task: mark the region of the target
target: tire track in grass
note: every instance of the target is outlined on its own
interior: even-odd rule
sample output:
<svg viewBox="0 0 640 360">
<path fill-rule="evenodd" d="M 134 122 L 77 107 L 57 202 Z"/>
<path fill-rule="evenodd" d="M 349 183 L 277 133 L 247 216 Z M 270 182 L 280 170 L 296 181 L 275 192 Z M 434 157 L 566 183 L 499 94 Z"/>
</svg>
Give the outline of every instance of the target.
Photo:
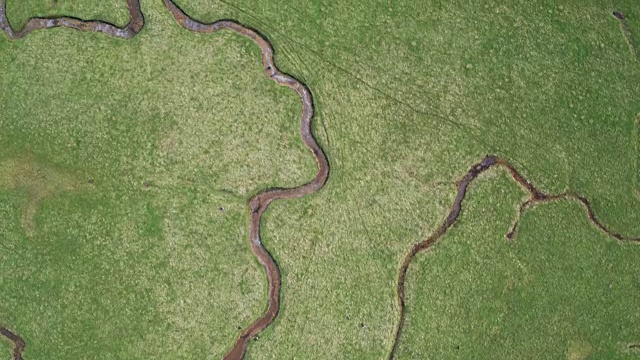
<svg viewBox="0 0 640 360">
<path fill-rule="evenodd" d="M 316 192 L 324 186 L 329 174 L 329 164 L 323 151 L 314 139 L 311 126 L 314 110 L 311 92 L 305 85 L 293 77 L 279 71 L 273 61 L 274 49 L 268 40 L 260 33 L 233 20 L 222 20 L 209 24 L 203 24 L 189 17 L 171 0 L 164 0 L 164 4 L 181 26 L 194 32 L 211 33 L 224 29 L 232 31 L 253 41 L 261 48 L 264 69 L 267 75 L 278 84 L 289 87 L 299 95 L 302 103 L 301 136 L 303 141 L 313 154 L 318 164 L 318 173 L 312 181 L 295 188 L 275 188 L 263 190 L 250 200 L 249 205 L 251 211 L 250 240 L 251 249 L 265 268 L 269 288 L 268 307 L 265 313 L 241 333 L 233 347 L 223 359 L 229 360 L 242 359 L 250 340 L 271 324 L 279 312 L 281 279 L 279 269 L 273 258 L 261 243 L 260 226 L 262 216 L 271 202 L 275 200 L 300 197 Z M 506 236 L 510 241 L 515 236 L 521 215 L 530 207 L 553 201 L 566 200 L 576 201 L 582 205 L 590 222 L 607 235 L 621 241 L 640 242 L 640 238 L 624 236 L 609 229 L 595 215 L 588 200 L 583 196 L 568 192 L 556 195 L 547 194 L 537 189 L 514 168 L 507 160 L 489 155 L 471 168 L 457 183 L 458 192 L 450 213 L 438 229 L 426 239 L 414 245 L 404 259 L 399 272 L 397 290 L 399 309 L 399 320 L 389 359 L 394 359 L 405 318 L 405 300 L 404 285 L 408 267 L 416 254 L 429 248 L 438 242 L 459 217 L 468 186 L 482 173 L 493 167 L 502 167 L 509 171 L 514 181 L 529 193 L 529 199 L 520 205 L 516 219 Z M 144 27 L 144 18 L 140 8 L 139 0 L 127 0 L 130 17 L 129 23 L 121 28 L 107 22 L 94 20 L 84 20 L 71 17 L 31 18 L 22 30 L 16 31 L 12 28 L 6 16 L 6 0 L 0 0 L 0 28 L 10 39 L 20 39 L 35 30 L 58 27 L 70 28 L 82 31 L 100 32 L 116 38 L 131 39 Z M 26 345 L 22 338 L 4 327 L 0 327 L 0 334 L 14 343 L 14 360 L 23 360 L 22 354 Z M 640 131 L 640 115 L 635 125 L 636 147 L 636 192 L 640 192 L 638 188 L 640 159 L 639 143 Z M 633 45 L 623 14 L 614 14 L 621 22 L 622 31 L 632 53 L 638 59 L 638 49 Z"/>
<path fill-rule="evenodd" d="M 33 31 L 36 30 L 59 27 L 72 29 L 89 32 L 99 32 L 116 38 L 127 39 L 133 38 L 136 34 L 140 32 L 144 26 L 144 18 L 140 8 L 139 0 L 127 0 L 127 4 L 130 16 L 130 20 L 128 24 L 121 28 L 108 22 L 96 20 L 84 20 L 72 17 L 30 18 L 22 29 L 18 31 L 14 30 L 11 26 L 6 15 L 6 0 L 0 0 L 0 29 L 5 33 L 8 38 L 15 40 L 23 38 Z M 0 326 L 0 335 L 1 335 L 14 343 L 13 360 L 23 360 L 23 354 L 26 344 L 22 338 L 4 326 Z"/>
</svg>

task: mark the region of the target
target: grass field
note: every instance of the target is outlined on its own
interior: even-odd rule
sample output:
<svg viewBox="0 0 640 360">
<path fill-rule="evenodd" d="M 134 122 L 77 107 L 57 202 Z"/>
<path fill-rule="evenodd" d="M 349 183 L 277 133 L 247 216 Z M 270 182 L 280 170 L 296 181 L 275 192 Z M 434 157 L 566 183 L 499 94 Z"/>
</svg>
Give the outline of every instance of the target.
<svg viewBox="0 0 640 360">
<path fill-rule="evenodd" d="M 640 13 L 634 1 L 395 2 L 391 1 L 297 2 L 278 0 L 269 2 L 177 1 L 186 12 L 205 22 L 231 17 L 260 30 L 273 42 L 279 67 L 309 85 L 316 103 L 315 132 L 332 165 L 328 184 L 314 196 L 272 203 L 262 227 L 263 241 L 278 262 L 283 276 L 282 309 L 276 321 L 249 347 L 249 359 L 383 359 L 389 352 L 397 320 L 396 280 L 399 264 L 411 245 L 425 238 L 443 219 L 455 194 L 454 181 L 488 152 L 508 158 L 538 187 L 549 192 L 575 191 L 589 198 L 602 222 L 625 234 L 640 235 L 638 120 L 640 109 Z M 238 333 L 266 307 L 266 277 L 247 245 L 248 198 L 265 187 L 298 185 L 314 178 L 316 164 L 298 137 L 300 103 L 294 93 L 271 82 L 262 72 L 258 47 L 233 34 L 194 35 L 180 28 L 159 1 L 142 1 L 146 28 L 130 42 L 63 29 L 35 32 L 19 42 L 0 39 L 0 320 L 27 340 L 26 359 L 161 359 L 222 358 Z M 611 241 L 591 225 L 578 205 L 566 202 L 541 206 L 526 213 L 516 240 L 508 244 L 504 238 L 523 194 L 501 171 L 492 171 L 473 185 L 460 221 L 431 252 L 418 255 L 408 274 L 407 322 L 398 359 L 637 358 L 627 345 L 640 342 L 637 307 L 640 303 L 639 247 Z M 107 20 L 121 25 L 127 22 L 126 1 L 8 0 L 8 17 L 17 28 L 31 16 L 66 15 Z M 624 25 L 611 14 L 614 9 L 627 15 Z"/>
</svg>

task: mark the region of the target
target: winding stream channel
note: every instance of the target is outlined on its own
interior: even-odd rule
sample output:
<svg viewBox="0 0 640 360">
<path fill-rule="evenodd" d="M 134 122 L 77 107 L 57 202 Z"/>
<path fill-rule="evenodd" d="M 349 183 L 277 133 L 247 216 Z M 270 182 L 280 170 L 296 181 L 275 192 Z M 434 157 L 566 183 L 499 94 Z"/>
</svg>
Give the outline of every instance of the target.
<svg viewBox="0 0 640 360">
<path fill-rule="evenodd" d="M 462 210 L 462 205 L 467 193 L 468 186 L 482 173 L 494 167 L 501 167 L 507 170 L 515 182 L 528 193 L 529 198 L 520 205 L 518 214 L 509 232 L 505 235 L 508 240 L 512 240 L 516 234 L 522 213 L 529 207 L 554 201 L 565 200 L 571 200 L 576 201 L 582 205 L 590 222 L 608 236 L 615 238 L 620 241 L 640 243 L 640 237 L 628 237 L 612 231 L 603 224 L 595 215 L 589 201 L 583 196 L 569 192 L 553 195 L 547 194 L 539 190 L 520 174 L 514 166 L 505 159 L 496 156 L 488 155 L 479 163 L 472 166 L 463 177 L 456 182 L 457 188 L 457 194 L 450 211 L 443 223 L 432 234 L 422 241 L 415 244 L 405 256 L 399 271 L 397 283 L 398 321 L 392 348 L 388 358 L 393 359 L 396 354 L 405 320 L 405 284 L 406 276 L 410 263 L 417 254 L 430 248 L 438 242 L 458 219 Z"/>
<path fill-rule="evenodd" d="M 194 32 L 205 33 L 213 33 L 222 30 L 229 30 L 254 42 L 260 49 L 265 74 L 277 84 L 288 87 L 297 93 L 302 103 L 302 113 L 300 125 L 301 138 L 313 155 L 318 165 L 318 172 L 312 181 L 294 188 L 273 188 L 264 190 L 253 197 L 249 202 L 250 218 L 249 238 L 251 249 L 265 269 L 268 281 L 268 308 L 262 315 L 240 333 L 234 345 L 223 359 L 227 360 L 238 360 L 244 357 L 249 341 L 272 323 L 277 316 L 280 308 L 281 275 L 276 262 L 261 242 L 260 227 L 262 217 L 271 202 L 282 199 L 298 198 L 316 192 L 323 187 L 329 177 L 329 164 L 326 156 L 314 138 L 312 132 L 312 122 L 314 111 L 312 95 L 307 86 L 293 77 L 278 70 L 273 60 L 274 50 L 268 39 L 257 31 L 234 20 L 222 20 L 208 24 L 199 22 L 188 16 L 171 0 L 162 0 L 177 22 L 184 28 Z M 389 359 L 394 359 L 405 320 L 405 279 L 408 268 L 413 258 L 420 252 L 428 249 L 438 242 L 459 217 L 468 186 L 482 173 L 493 167 L 503 167 L 511 173 L 513 179 L 529 193 L 529 199 L 521 204 L 518 216 L 506 238 L 512 239 L 516 233 L 520 216 L 528 207 L 547 202 L 566 199 L 579 202 L 585 209 L 588 217 L 592 224 L 608 235 L 622 241 L 640 242 L 640 238 L 626 237 L 610 230 L 596 218 L 588 200 L 580 195 L 568 193 L 549 195 L 537 189 L 516 170 L 507 160 L 492 156 L 487 156 L 479 163 L 473 166 L 457 183 L 458 191 L 450 212 L 440 227 L 426 239 L 414 245 L 405 257 L 399 270 L 397 286 L 398 314 L 398 322 Z M 14 31 L 6 17 L 6 0 L 0 0 L 0 27 L 10 39 L 20 39 L 35 30 L 58 27 L 70 28 L 82 31 L 99 32 L 116 38 L 131 39 L 144 28 L 144 17 L 141 11 L 139 0 L 127 0 L 130 19 L 129 23 L 121 28 L 103 21 L 85 20 L 69 17 L 41 18 L 30 18 L 22 30 Z M 13 360 L 23 360 L 23 352 L 26 345 L 25 340 L 4 326 L 0 326 L 0 335 L 14 343 Z"/>
<path fill-rule="evenodd" d="M 267 327 L 277 317 L 280 307 L 281 274 L 273 258 L 263 245 L 260 236 L 260 227 L 262 216 L 272 201 L 282 199 L 298 198 L 318 191 L 327 181 L 329 173 L 329 164 L 325 154 L 312 136 L 312 122 L 314 111 L 313 100 L 310 90 L 298 80 L 278 70 L 273 60 L 274 50 L 270 42 L 259 32 L 232 20 L 223 20 L 208 24 L 201 23 L 189 17 L 172 0 L 164 0 L 164 4 L 181 26 L 194 32 L 211 33 L 221 30 L 229 30 L 251 40 L 261 49 L 262 61 L 266 75 L 278 84 L 289 87 L 299 95 L 302 105 L 302 113 L 300 125 L 301 138 L 315 158 L 318 166 L 318 173 L 312 181 L 294 188 L 277 188 L 265 189 L 253 197 L 249 202 L 250 214 L 250 222 L 249 237 L 251 249 L 265 269 L 268 281 L 268 306 L 265 313 L 242 331 L 235 344 L 224 358 L 228 360 L 243 358 L 249 341 Z M 144 25 L 144 18 L 140 8 L 140 0 L 127 0 L 130 22 L 122 28 L 103 21 L 83 20 L 70 17 L 42 18 L 30 18 L 22 30 L 14 32 L 6 16 L 6 0 L 0 0 L 0 27 L 10 39 L 21 39 L 34 30 L 58 27 L 70 28 L 82 31 L 99 32 L 116 38 L 129 39 L 141 31 Z M 25 347 L 24 340 L 3 326 L 2 335 L 15 343 L 14 360 L 22 359 L 22 353 Z"/>
</svg>

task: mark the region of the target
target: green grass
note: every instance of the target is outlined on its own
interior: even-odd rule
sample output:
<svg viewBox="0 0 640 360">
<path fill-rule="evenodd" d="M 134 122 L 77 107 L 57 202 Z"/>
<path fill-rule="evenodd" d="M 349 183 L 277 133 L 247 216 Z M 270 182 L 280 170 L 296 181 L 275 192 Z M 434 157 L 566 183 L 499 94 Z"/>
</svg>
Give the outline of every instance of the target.
<svg viewBox="0 0 640 360">
<path fill-rule="evenodd" d="M 220 357 L 234 340 L 238 326 L 245 326 L 263 310 L 266 287 L 260 266 L 249 251 L 247 236 L 246 201 L 252 193 L 269 186 L 292 186 L 313 177 L 315 164 L 298 137 L 299 102 L 293 92 L 275 85 L 263 75 L 257 47 L 229 33 L 214 37 L 194 36 L 180 29 L 162 6 L 144 7 L 150 25 L 132 42 L 119 41 L 97 34 L 84 34 L 62 29 L 34 33 L 22 42 L 0 40 L 3 74 L 0 149 L 4 173 L 0 185 L 2 200 L 2 251 L 0 255 L 1 320 L 27 339 L 27 358 L 167 358 Z M 59 192 L 54 169 L 77 175 L 84 183 L 93 178 L 92 190 Z M 31 198 L 40 197 L 32 235 L 24 230 L 22 215 Z M 60 184 L 71 182 L 60 175 Z"/>
<path fill-rule="evenodd" d="M 640 247 L 632 245 L 621 245 L 590 225 L 579 203 L 563 202 L 541 205 L 526 212 L 522 219 L 520 231 L 514 242 L 507 242 L 504 236 L 515 214 L 514 205 L 523 194 L 503 171 L 497 176 L 486 177 L 471 190 L 471 200 L 459 225 L 428 253 L 419 255 L 409 271 L 407 295 L 408 319 L 402 339 L 398 359 L 462 359 L 473 358 L 510 359 L 635 359 L 637 354 L 628 349 L 629 344 L 636 344 L 640 338 L 640 330 L 635 325 L 640 319 L 638 313 L 632 310 L 640 293 L 640 274 L 637 263 Z"/>
<path fill-rule="evenodd" d="M 34 218 L 42 201 L 55 196 L 62 192 L 71 191 L 82 191 L 91 188 L 92 179 L 88 178 L 83 179 L 79 174 L 71 174 L 39 163 L 33 159 L 28 158 L 18 158 L 6 160 L 0 164 L 0 188 L 16 191 L 26 192 L 26 201 L 22 215 L 22 228 L 29 236 L 33 235 L 35 225 Z"/>
<path fill-rule="evenodd" d="M 488 152 L 507 157 L 537 186 L 552 193 L 571 189 L 590 198 L 600 219 L 622 233 L 640 234 L 640 203 L 637 197 L 637 115 L 640 111 L 640 66 L 611 10 L 626 12 L 631 42 L 637 41 L 640 27 L 633 1 L 493 2 L 293 2 L 282 0 L 267 2 L 178 1 L 187 12 L 205 21 L 234 17 L 264 33 L 274 43 L 278 66 L 309 84 L 316 102 L 315 131 L 332 164 L 330 181 L 317 195 L 273 204 L 263 220 L 263 240 L 283 270 L 282 310 L 276 321 L 250 347 L 247 359 L 355 359 L 385 358 L 397 320 L 395 284 L 399 263 L 412 244 L 426 237 L 441 222 L 454 196 L 453 181 Z M 116 358 L 221 358 L 243 325 L 249 324 L 266 306 L 266 278 L 247 246 L 247 198 L 265 187 L 298 185 L 315 176 L 315 162 L 298 138 L 299 101 L 289 89 L 278 87 L 262 74 L 257 46 L 233 34 L 195 35 L 179 28 L 159 1 L 141 1 L 147 25 L 132 41 L 62 29 L 35 32 L 19 42 L 0 37 L 0 160 L 3 172 L 0 182 L 0 320 L 27 339 L 27 359 Z M 419 256 L 409 270 L 407 329 L 401 343 L 401 358 L 559 358 L 590 353 L 593 358 L 626 358 L 622 344 L 640 341 L 632 309 L 638 297 L 637 247 L 618 245 L 589 225 L 580 207 L 569 203 L 546 205 L 527 212 L 517 239 L 508 245 L 503 238 L 522 194 L 505 176 L 486 175 L 473 186 L 460 222 L 431 253 Z M 125 1 L 109 2 L 31 1 L 8 0 L 9 18 L 17 27 L 29 17 L 62 14 L 126 24 Z M 25 232 L 23 215 L 33 194 L 43 194 L 33 218 L 34 233 Z M 56 173 L 57 183 L 42 181 L 42 174 Z"/>
<path fill-rule="evenodd" d="M 636 148 L 636 181 L 635 185 L 636 195 L 640 200 L 640 114 L 638 114 L 638 118 L 636 120 L 636 130 L 635 134 Z"/>
</svg>

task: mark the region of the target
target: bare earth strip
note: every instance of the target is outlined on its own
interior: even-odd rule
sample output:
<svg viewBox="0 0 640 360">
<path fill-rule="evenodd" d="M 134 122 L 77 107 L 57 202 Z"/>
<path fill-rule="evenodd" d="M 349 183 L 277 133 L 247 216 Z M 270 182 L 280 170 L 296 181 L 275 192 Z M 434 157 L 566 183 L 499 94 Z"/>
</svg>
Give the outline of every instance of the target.
<svg viewBox="0 0 640 360">
<path fill-rule="evenodd" d="M 323 151 L 312 136 L 312 121 L 314 110 L 311 92 L 305 85 L 296 79 L 279 71 L 273 61 L 274 49 L 268 40 L 258 32 L 232 20 L 223 20 L 210 24 L 203 24 L 190 18 L 170 0 L 165 0 L 164 3 L 180 25 L 189 30 L 196 32 L 211 33 L 224 29 L 230 30 L 253 41 L 260 47 L 262 54 L 262 61 L 266 75 L 280 85 L 289 87 L 299 95 L 302 103 L 302 115 L 300 129 L 302 140 L 311 151 L 318 164 L 318 172 L 315 178 L 310 182 L 295 188 L 276 188 L 263 190 L 250 200 L 249 205 L 251 211 L 250 230 L 250 241 L 251 249 L 265 268 L 268 281 L 268 307 L 265 313 L 242 332 L 233 347 L 224 358 L 230 360 L 243 358 L 249 341 L 267 327 L 278 315 L 280 304 L 281 275 L 278 267 L 273 258 L 262 244 L 260 236 L 260 225 L 262 216 L 271 202 L 275 200 L 301 197 L 318 191 L 327 181 L 329 173 L 329 163 Z M 0 0 L 0 27 L 11 39 L 20 39 L 34 30 L 57 27 L 65 27 L 82 31 L 99 32 L 118 38 L 128 39 L 133 37 L 144 27 L 144 19 L 140 9 L 139 0 L 127 0 L 131 21 L 123 28 L 102 21 L 84 20 L 68 17 L 46 18 L 31 18 L 21 31 L 13 31 L 6 16 L 6 0 Z M 2 327 L 2 335 L 15 342 L 14 360 L 21 360 L 25 341 Z"/>
<path fill-rule="evenodd" d="M 506 160 L 498 157 L 489 155 L 484 158 L 482 162 L 472 166 L 464 176 L 456 183 L 458 191 L 452 207 L 447 217 L 438 229 L 424 240 L 414 245 L 405 257 L 400 268 L 397 283 L 397 294 L 399 310 L 399 318 L 392 349 L 389 355 L 390 360 L 395 357 L 405 320 L 405 282 L 408 268 L 412 260 L 418 253 L 429 249 L 441 239 L 452 225 L 457 221 L 462 209 L 462 203 L 465 198 L 468 186 L 482 173 L 493 167 L 501 167 L 509 171 L 514 181 L 529 193 L 529 198 L 520 205 L 518 214 L 509 232 L 505 235 L 508 240 L 512 240 L 516 233 L 521 215 L 529 207 L 554 201 L 563 200 L 571 200 L 580 203 L 584 208 L 590 222 L 608 236 L 615 238 L 620 241 L 640 243 L 640 237 L 632 237 L 624 236 L 609 229 L 597 218 L 588 200 L 583 196 L 573 193 L 565 193 L 554 195 L 544 193 L 535 187 L 515 169 L 515 167 Z"/>
</svg>

